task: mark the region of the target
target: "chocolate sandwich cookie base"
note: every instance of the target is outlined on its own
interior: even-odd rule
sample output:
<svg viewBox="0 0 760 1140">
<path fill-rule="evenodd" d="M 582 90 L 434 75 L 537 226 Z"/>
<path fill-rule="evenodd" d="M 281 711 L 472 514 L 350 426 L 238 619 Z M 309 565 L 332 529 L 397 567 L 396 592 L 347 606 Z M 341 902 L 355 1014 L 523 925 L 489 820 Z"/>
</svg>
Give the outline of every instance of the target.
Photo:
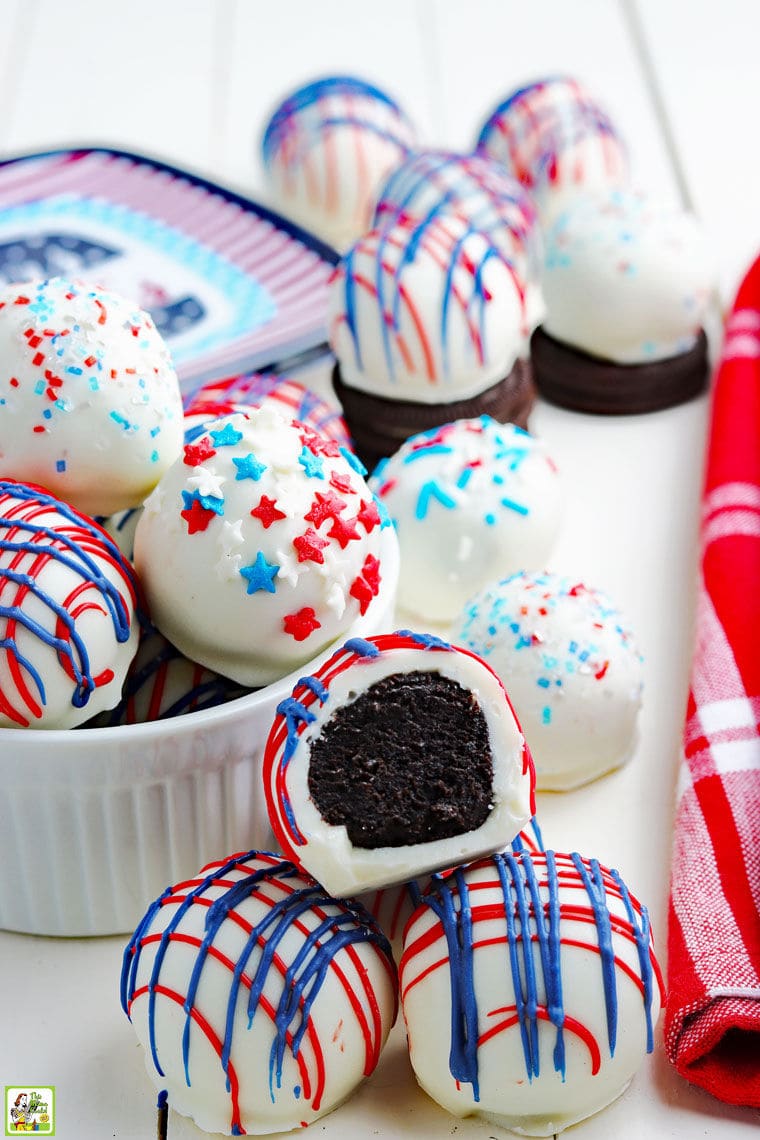
<svg viewBox="0 0 760 1140">
<path fill-rule="evenodd" d="M 709 375 L 707 339 L 702 330 L 693 349 L 676 356 L 643 364 L 621 364 L 600 359 L 555 339 L 541 329 L 536 329 L 531 339 L 531 356 L 536 387 L 542 397 L 553 403 L 572 410 L 603 415 L 637 414 L 661 410 L 688 401 L 701 393 L 707 386 Z"/>
<path fill-rule="evenodd" d="M 339 363 L 333 369 L 333 384 L 336 395 L 341 404 L 354 445 L 355 452 L 370 472 L 384 458 L 393 454 L 411 436 L 457 420 L 486 415 L 501 423 L 511 422 L 526 430 L 528 417 L 535 400 L 535 391 L 530 360 L 518 359 L 509 375 L 477 396 L 449 403 L 430 404 L 377 397 L 347 385 L 341 379 Z"/>
</svg>

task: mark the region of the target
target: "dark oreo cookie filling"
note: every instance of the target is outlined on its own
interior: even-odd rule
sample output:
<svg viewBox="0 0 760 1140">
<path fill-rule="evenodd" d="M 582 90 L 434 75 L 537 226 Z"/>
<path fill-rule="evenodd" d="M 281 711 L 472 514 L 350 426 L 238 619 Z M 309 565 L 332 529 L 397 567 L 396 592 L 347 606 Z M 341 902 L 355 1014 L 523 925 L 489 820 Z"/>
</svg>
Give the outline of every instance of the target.
<svg viewBox="0 0 760 1140">
<path fill-rule="evenodd" d="M 331 825 L 345 825 L 352 844 L 359 848 L 394 847 L 443 839 L 475 830 L 485 822 L 491 809 L 493 767 L 487 723 L 475 696 L 455 681 L 436 672 L 416 671 L 391 674 L 368 688 L 351 703 L 338 708 L 311 745 L 308 782 L 310 795 L 322 817 Z"/>
</svg>

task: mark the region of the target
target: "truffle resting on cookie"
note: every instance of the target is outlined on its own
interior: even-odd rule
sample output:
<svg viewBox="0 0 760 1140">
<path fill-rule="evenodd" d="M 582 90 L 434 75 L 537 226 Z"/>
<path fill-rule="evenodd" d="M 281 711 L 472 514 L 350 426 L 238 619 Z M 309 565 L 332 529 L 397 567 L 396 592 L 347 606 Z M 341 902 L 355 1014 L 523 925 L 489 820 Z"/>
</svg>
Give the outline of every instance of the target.
<svg viewBox="0 0 760 1140">
<path fill-rule="evenodd" d="M 333 382 L 358 454 L 370 470 L 382 457 L 392 454 L 409 436 L 454 420 L 483 414 L 525 426 L 534 395 L 524 351 L 523 284 L 490 237 L 459 217 L 439 213 L 428 220 L 402 218 L 366 233 L 346 254 L 335 271 L 328 300 L 328 326 L 330 342 L 337 359 Z"/>
<path fill-rule="evenodd" d="M 281 704 L 264 751 L 264 787 L 270 822 L 280 847 L 334 893 L 342 896 L 409 880 L 435 869 L 457 865 L 509 844 L 533 814 L 533 770 L 530 755 L 500 680 L 479 658 L 431 636 L 403 631 L 366 640 L 350 639 L 314 675 L 303 678 Z"/>
<path fill-rule="evenodd" d="M 545 260 L 542 282 L 547 312 L 542 325 L 533 335 L 531 347 L 535 381 L 543 397 L 574 410 L 602 414 L 626 414 L 658 410 L 689 400 L 705 388 L 709 371 L 707 343 L 703 327 L 713 285 L 713 273 L 703 234 L 694 216 L 632 191 L 619 191 L 583 196 L 545 232 Z"/>
</svg>

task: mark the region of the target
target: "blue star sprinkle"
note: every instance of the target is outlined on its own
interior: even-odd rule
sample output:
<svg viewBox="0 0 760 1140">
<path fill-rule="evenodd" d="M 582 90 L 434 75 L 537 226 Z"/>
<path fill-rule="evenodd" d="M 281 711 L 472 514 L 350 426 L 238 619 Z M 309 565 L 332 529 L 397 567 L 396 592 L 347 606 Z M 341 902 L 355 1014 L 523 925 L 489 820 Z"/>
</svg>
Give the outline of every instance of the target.
<svg viewBox="0 0 760 1140">
<path fill-rule="evenodd" d="M 253 453 L 251 453 L 241 458 L 233 458 L 232 462 L 237 468 L 236 477 L 236 481 L 247 479 L 258 481 L 263 473 L 267 469 L 267 465 L 258 461 Z"/>
<path fill-rule="evenodd" d="M 255 562 L 248 566 L 240 568 L 239 574 L 247 580 L 247 594 L 252 594 L 257 591 L 263 590 L 274 594 L 276 590 L 274 579 L 280 568 L 278 564 L 269 564 L 260 550 L 256 558 Z"/>
</svg>

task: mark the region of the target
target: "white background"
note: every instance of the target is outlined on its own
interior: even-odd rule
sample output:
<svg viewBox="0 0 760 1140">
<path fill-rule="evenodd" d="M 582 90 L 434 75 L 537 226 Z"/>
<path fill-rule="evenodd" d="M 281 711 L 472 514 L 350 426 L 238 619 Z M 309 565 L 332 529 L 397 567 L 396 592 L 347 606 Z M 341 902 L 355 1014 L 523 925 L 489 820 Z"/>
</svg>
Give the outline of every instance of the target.
<svg viewBox="0 0 760 1140">
<path fill-rule="evenodd" d="M 742 273 L 760 247 L 758 8 L 748 0 L 627 0 L 469 0 L 386 0 L 379 6 L 352 0 L 277 0 L 133 0 L 127 5 L 91 0 L 3 0 L 0 42 L 0 155 L 86 143 L 110 144 L 160 157 L 260 198 L 266 195 L 257 147 L 262 128 L 274 104 L 295 85 L 328 72 L 351 72 L 380 84 L 402 103 L 427 145 L 468 150 L 490 109 L 516 85 L 559 71 L 586 82 L 607 107 L 628 143 L 638 184 L 698 210 L 712 239 L 722 300 L 728 303 Z M 627 614 L 646 658 L 646 689 L 640 748 L 627 768 L 576 793 L 542 798 L 539 806 L 545 841 L 558 850 L 574 848 L 619 868 L 636 894 L 649 905 L 663 962 L 674 787 L 688 674 L 707 398 L 651 416 L 601 420 L 539 405 L 531 425 L 550 447 L 565 477 L 568 501 L 563 534 L 551 567 L 608 590 Z M 149 1137 L 155 1130 L 155 1095 L 144 1074 L 139 1048 L 117 1001 L 122 938 L 60 941 L 0 933 L 0 1084 L 55 1084 L 58 1137 Z M 656 1050 L 622 1100 L 572 1131 L 573 1140 L 646 1137 L 740 1137 L 760 1124 L 758 1113 L 725 1107 L 677 1078 L 666 1063 L 659 1035 Z M 494 1127 L 450 1118 L 416 1090 L 398 1030 L 377 1072 L 351 1102 L 312 1129 L 332 1137 L 489 1137 Z M 170 1140 L 201 1136 L 191 1123 L 171 1115 Z"/>
</svg>

